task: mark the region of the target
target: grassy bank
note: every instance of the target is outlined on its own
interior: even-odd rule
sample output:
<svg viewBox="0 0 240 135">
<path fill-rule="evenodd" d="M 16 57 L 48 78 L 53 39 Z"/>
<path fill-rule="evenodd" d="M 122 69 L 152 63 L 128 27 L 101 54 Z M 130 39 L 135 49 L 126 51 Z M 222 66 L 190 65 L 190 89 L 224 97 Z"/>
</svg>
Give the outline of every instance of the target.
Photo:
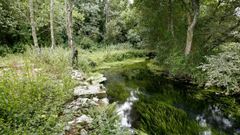
<svg viewBox="0 0 240 135">
<path fill-rule="evenodd" d="M 77 83 L 73 80 L 72 80 L 70 75 L 71 71 L 70 61 L 71 51 L 67 49 L 59 48 L 52 50 L 48 48 L 43 48 L 40 54 L 36 54 L 33 50 L 29 49 L 23 54 L 8 55 L 4 57 L 0 57 L 0 110 L 1 114 L 0 119 L 0 134 L 54 134 L 62 132 L 65 120 L 60 117 L 63 110 L 63 105 L 67 102 L 72 99 L 72 89 Z M 117 65 L 118 62 L 123 62 L 126 60 L 130 63 L 129 59 L 133 59 L 137 57 L 144 57 L 146 53 L 142 50 L 137 50 L 126 47 L 118 47 L 118 48 L 110 46 L 111 47 L 102 48 L 96 51 L 83 50 L 79 49 L 79 62 L 76 67 L 86 73 L 90 73 L 107 66 L 112 65 Z M 113 128 L 113 131 L 117 131 L 118 126 L 114 128 L 113 123 L 110 123 L 110 125 L 104 124 L 106 119 L 114 118 L 116 120 L 115 116 L 106 116 L 100 117 L 96 120 L 101 121 L 102 125 L 96 125 L 96 122 L 92 129 L 97 129 L 90 132 L 94 133 L 103 133 L 108 129 Z M 92 108 L 94 109 L 89 109 L 89 114 L 98 116 L 103 115 L 100 110 Z M 111 114 L 107 112 L 106 115 Z M 100 129 L 96 128 L 100 126 Z M 107 111 L 108 109 L 103 109 Z"/>
<path fill-rule="evenodd" d="M 50 52 L 46 49 L 43 50 L 41 55 L 36 55 L 32 50 L 28 50 L 25 54 L 10 55 L 0 59 L 2 67 L 0 70 L 0 89 L 1 93 L 0 98 L 0 110 L 1 114 L 0 119 L 0 134 L 34 134 L 50 134 L 58 132 L 62 129 L 61 125 L 56 125 L 61 122 L 59 121 L 58 116 L 62 110 L 62 106 L 67 100 L 71 99 L 72 94 L 71 90 L 74 86 L 75 82 L 71 78 L 70 73 L 69 75 L 70 68 L 67 61 L 68 53 L 64 50 L 59 48 L 53 51 L 55 52 Z"/>
</svg>

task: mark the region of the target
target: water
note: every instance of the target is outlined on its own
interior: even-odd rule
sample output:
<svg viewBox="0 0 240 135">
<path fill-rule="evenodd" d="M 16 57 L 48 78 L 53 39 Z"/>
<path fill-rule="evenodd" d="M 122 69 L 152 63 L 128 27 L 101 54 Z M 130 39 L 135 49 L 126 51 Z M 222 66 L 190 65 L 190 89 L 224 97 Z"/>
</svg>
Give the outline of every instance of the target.
<svg viewBox="0 0 240 135">
<path fill-rule="evenodd" d="M 228 107 L 225 103 L 220 103 L 217 98 L 211 99 L 199 99 L 195 98 L 198 89 L 186 83 L 173 81 L 162 76 L 158 76 L 149 71 L 144 63 L 140 63 L 139 65 L 135 65 L 128 67 L 122 67 L 118 69 L 112 69 L 108 71 L 105 71 L 105 75 L 107 76 L 108 80 L 105 85 L 107 87 L 109 98 L 111 102 L 118 102 L 117 112 L 121 119 L 121 127 L 128 128 L 133 132 L 134 129 L 141 130 L 149 134 L 164 134 L 168 135 L 175 134 L 183 134 L 209 135 L 224 134 L 235 135 L 240 134 L 240 126 L 238 125 L 240 122 L 230 115 L 223 112 L 224 109 Z"/>
<path fill-rule="evenodd" d="M 138 98 L 135 91 L 131 91 L 130 93 L 130 97 L 127 98 L 126 102 L 122 103 L 124 104 L 119 104 L 117 108 L 117 112 L 121 119 L 121 126 L 126 128 L 130 128 L 131 130 L 132 126 L 132 122 L 133 122 L 131 118 L 131 113 L 133 105 L 134 102 L 138 100 Z"/>
</svg>

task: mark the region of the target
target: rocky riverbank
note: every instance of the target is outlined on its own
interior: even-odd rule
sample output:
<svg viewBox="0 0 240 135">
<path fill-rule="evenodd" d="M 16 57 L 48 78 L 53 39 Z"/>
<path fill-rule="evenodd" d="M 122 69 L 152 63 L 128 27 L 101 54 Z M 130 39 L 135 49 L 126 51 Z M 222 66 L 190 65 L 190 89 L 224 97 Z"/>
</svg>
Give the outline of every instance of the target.
<svg viewBox="0 0 240 135">
<path fill-rule="evenodd" d="M 72 78 L 78 82 L 78 84 L 74 89 L 73 93 L 74 97 L 74 100 L 70 102 L 65 105 L 63 115 L 71 117 L 64 128 L 64 133 L 61 134 L 66 135 L 70 135 L 79 134 L 79 130 L 80 131 L 80 135 L 87 135 L 90 126 L 89 125 L 95 120 L 92 117 L 84 113 L 88 113 L 88 109 L 92 107 L 104 107 L 110 104 L 107 98 L 106 89 L 103 85 L 102 83 L 107 80 L 102 74 L 98 73 L 88 77 L 81 72 L 77 70 L 73 70 L 71 74 Z M 80 129 L 77 127 L 81 126 L 81 128 Z"/>
</svg>

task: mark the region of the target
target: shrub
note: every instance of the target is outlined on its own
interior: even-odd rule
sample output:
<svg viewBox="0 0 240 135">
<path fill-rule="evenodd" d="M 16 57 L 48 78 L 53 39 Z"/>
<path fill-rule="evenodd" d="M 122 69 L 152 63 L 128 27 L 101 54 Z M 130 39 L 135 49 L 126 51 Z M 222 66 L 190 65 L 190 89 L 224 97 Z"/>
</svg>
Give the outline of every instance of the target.
<svg viewBox="0 0 240 135">
<path fill-rule="evenodd" d="M 9 50 L 11 49 L 9 48 L 5 45 L 0 45 L 0 56 L 5 56 L 12 51 Z"/>
<path fill-rule="evenodd" d="M 59 130 L 62 130 L 61 126 L 57 125 L 60 123 L 58 116 L 62 110 L 63 104 L 71 98 L 71 89 L 73 88 L 74 84 L 70 76 L 67 64 L 67 60 L 68 56 L 67 53 L 62 53 L 63 49 L 56 48 L 55 52 L 51 52 L 47 49 L 43 49 L 41 55 L 34 54 L 32 50 L 28 50 L 25 54 L 21 55 L 13 56 L 10 55 L 1 60 L 8 66 L 4 70 L 0 70 L 0 134 L 46 134 L 50 134 L 59 133 Z"/>
<path fill-rule="evenodd" d="M 91 48 L 95 47 L 95 45 L 96 43 L 91 39 L 87 37 L 83 37 L 80 43 L 81 48 L 84 49 L 93 49 Z"/>
<path fill-rule="evenodd" d="M 240 44 L 238 43 L 227 43 L 222 45 L 221 45 L 219 49 L 221 51 L 217 55 L 213 55 L 208 57 L 206 57 L 206 63 L 201 65 L 199 68 L 206 74 L 205 81 L 206 79 L 206 86 L 208 87 L 215 86 L 227 88 L 223 91 L 226 95 L 231 94 L 239 93 L 240 91 Z"/>
</svg>

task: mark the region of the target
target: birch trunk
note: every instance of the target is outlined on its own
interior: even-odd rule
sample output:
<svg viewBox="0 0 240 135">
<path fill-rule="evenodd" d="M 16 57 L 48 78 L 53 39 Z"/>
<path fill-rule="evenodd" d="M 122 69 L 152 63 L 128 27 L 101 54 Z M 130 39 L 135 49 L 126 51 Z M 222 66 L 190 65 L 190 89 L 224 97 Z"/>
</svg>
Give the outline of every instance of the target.
<svg viewBox="0 0 240 135">
<path fill-rule="evenodd" d="M 107 31 L 107 24 L 109 21 L 109 0 L 105 0 L 105 34 Z"/>
<path fill-rule="evenodd" d="M 185 56 L 188 56 L 190 54 L 192 47 L 193 38 L 194 30 L 195 27 L 197 22 L 197 18 L 199 14 L 199 1 L 197 0 L 192 0 L 193 7 L 194 9 L 194 14 L 192 18 L 190 11 L 187 15 L 188 21 L 187 37 L 186 42 L 185 52 Z"/>
<path fill-rule="evenodd" d="M 68 46 L 71 48 L 75 47 L 73 45 L 72 27 L 72 7 L 73 9 L 72 1 L 70 0 L 66 0 L 66 4 L 65 2 L 66 6 L 66 23 L 67 27 L 66 25 L 68 40 Z"/>
<path fill-rule="evenodd" d="M 32 35 L 34 43 L 34 47 L 35 47 L 38 52 L 39 50 L 38 41 L 36 31 L 36 24 L 34 20 L 34 13 L 33 4 L 33 0 L 29 0 L 29 4 L 30 18 L 32 31 Z"/>
<path fill-rule="evenodd" d="M 72 27 L 72 15 L 73 5 L 72 0 L 65 0 L 66 16 L 66 27 L 68 39 L 68 44 L 69 48 L 73 49 L 72 50 L 72 54 L 71 61 L 73 67 L 76 63 L 77 65 L 78 54 L 77 50 L 73 43 L 73 36 L 72 32 L 73 34 Z"/>
<path fill-rule="evenodd" d="M 54 18 L 54 0 L 51 0 L 50 7 L 50 22 L 51 36 L 51 43 L 52 41 L 51 46 L 52 49 L 55 48 L 55 44 L 54 29 L 54 20 L 53 22 Z"/>
</svg>

